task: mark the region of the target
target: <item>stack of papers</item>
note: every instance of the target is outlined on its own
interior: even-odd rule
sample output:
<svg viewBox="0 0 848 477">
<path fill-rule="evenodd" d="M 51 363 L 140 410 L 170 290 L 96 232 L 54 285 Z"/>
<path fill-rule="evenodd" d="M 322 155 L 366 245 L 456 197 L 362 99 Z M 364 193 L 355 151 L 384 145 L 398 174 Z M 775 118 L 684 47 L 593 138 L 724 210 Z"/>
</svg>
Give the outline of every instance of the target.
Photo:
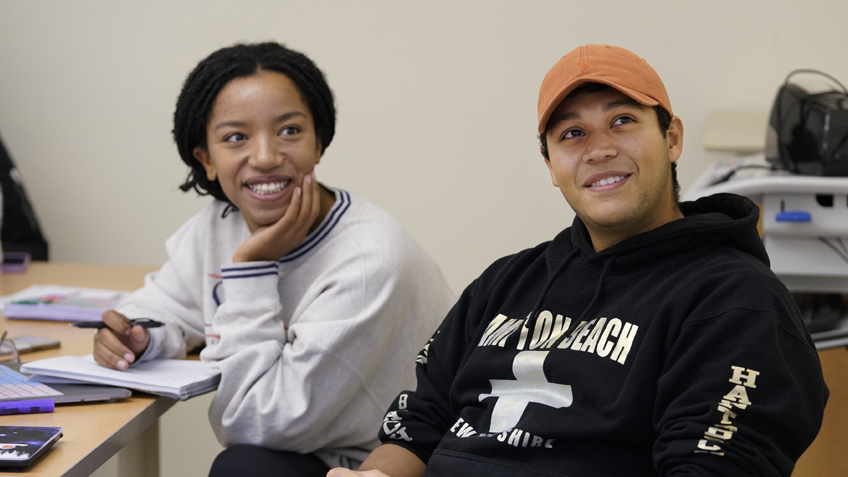
<svg viewBox="0 0 848 477">
<path fill-rule="evenodd" d="M 219 371 L 199 361 L 176 359 L 162 359 L 148 361 L 134 365 L 124 372 L 103 367 L 96 363 L 91 354 L 83 357 L 71 356 L 62 356 L 35 361 L 21 365 L 21 372 L 33 374 L 35 380 L 42 383 L 61 382 L 78 382 L 117 386 L 182 400 L 217 389 L 221 377 Z"/>
<path fill-rule="evenodd" d="M 0 298 L 0 306 L 3 310 L 3 314 L 8 318 L 27 319 L 38 319 L 75 322 L 82 321 L 100 321 L 104 311 L 115 308 L 121 300 L 131 292 L 119 290 L 93 289 L 52 285 L 35 285 L 13 295 Z"/>
</svg>

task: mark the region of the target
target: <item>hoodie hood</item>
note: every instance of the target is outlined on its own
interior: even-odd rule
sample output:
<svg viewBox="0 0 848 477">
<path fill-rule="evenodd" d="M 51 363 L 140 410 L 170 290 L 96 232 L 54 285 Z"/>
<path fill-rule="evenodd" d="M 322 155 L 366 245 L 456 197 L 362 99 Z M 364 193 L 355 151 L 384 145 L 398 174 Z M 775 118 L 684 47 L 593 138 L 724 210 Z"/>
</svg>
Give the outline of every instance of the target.
<svg viewBox="0 0 848 477">
<path fill-rule="evenodd" d="M 581 219 L 576 216 L 571 227 L 558 234 L 545 253 L 548 278 L 530 313 L 534 322 L 537 317 L 542 303 L 548 291 L 559 275 L 575 260 L 598 266 L 601 270 L 591 301 L 574 323 L 579 323 L 590 311 L 601 296 L 605 279 L 609 272 L 629 272 L 659 262 L 676 253 L 690 250 L 703 244 L 720 244 L 732 247 L 753 257 L 768 267 L 770 261 L 757 231 L 759 209 L 751 200 L 741 196 L 726 193 L 705 197 L 693 202 L 682 202 L 680 208 L 684 217 L 652 230 L 634 236 L 599 252 L 594 251 L 589 233 Z"/>
<path fill-rule="evenodd" d="M 574 249 L 579 249 L 580 259 L 590 262 L 598 262 L 599 267 L 615 256 L 615 268 L 622 270 L 638 268 L 679 251 L 688 250 L 703 243 L 721 243 L 739 250 L 769 266 L 769 259 L 757 229 L 759 209 L 750 199 L 733 194 L 718 194 L 679 204 L 684 217 L 647 232 L 636 235 L 599 252 L 595 252 L 587 229 L 579 217 L 575 217 L 573 225 L 559 234 L 553 241 L 547 252 L 547 257 L 551 271 Z"/>
</svg>

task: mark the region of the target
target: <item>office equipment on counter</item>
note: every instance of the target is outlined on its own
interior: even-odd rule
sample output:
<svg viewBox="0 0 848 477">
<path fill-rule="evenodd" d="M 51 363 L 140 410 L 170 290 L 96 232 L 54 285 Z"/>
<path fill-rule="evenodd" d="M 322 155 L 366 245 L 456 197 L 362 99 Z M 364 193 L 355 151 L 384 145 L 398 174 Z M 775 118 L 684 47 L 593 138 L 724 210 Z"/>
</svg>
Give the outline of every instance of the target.
<svg viewBox="0 0 848 477">
<path fill-rule="evenodd" d="M 145 329 L 156 328 L 164 326 L 164 323 L 148 318 L 137 318 L 133 319 L 129 319 L 128 324 L 131 326 L 141 326 Z M 88 321 L 86 322 L 81 322 L 71 323 L 70 325 L 78 328 L 101 329 L 108 327 L 104 322 L 98 321 Z"/>
<path fill-rule="evenodd" d="M 91 354 L 83 357 L 62 356 L 40 360 L 24 364 L 21 368 L 22 372 L 34 374 L 40 382 L 50 383 L 51 377 L 76 380 L 80 382 L 119 386 L 180 400 L 184 400 L 216 389 L 220 380 L 220 372 L 200 361 L 176 359 L 157 359 L 136 364 L 124 371 L 109 369 L 96 363 Z"/>
<path fill-rule="evenodd" d="M 0 467 L 11 467 L 18 468 L 27 467 L 40 458 L 51 446 L 63 436 L 63 427 L 35 427 L 13 426 L 0 426 Z"/>
<path fill-rule="evenodd" d="M 15 401 L 26 401 L 50 398 L 57 404 L 71 404 L 75 403 L 113 401 L 130 397 L 131 391 L 122 387 L 106 386 L 97 386 L 88 384 L 70 383 L 54 383 L 46 384 L 38 380 L 37 377 L 27 376 L 19 372 L 20 363 L 8 363 L 0 366 L 0 407 L 4 402 Z"/>
<path fill-rule="evenodd" d="M 816 70 L 795 70 L 789 74 L 780 88 L 774 102 L 767 130 L 765 156 L 770 163 L 797 174 L 820 176 L 848 176 L 848 90 L 835 78 Z M 813 87 L 803 86 L 798 79 L 799 74 L 807 74 L 806 83 L 813 79 L 826 79 L 829 85 Z"/>
<path fill-rule="evenodd" d="M 682 200 L 692 200 L 717 193 L 726 192 L 747 196 L 760 205 L 763 241 L 771 262 L 771 269 L 795 296 L 818 349 L 848 345 L 848 281 L 848 177 L 827 177 L 793 174 L 783 170 L 777 170 L 765 160 L 763 154 L 718 162 L 704 171 L 685 194 Z"/>
<path fill-rule="evenodd" d="M 130 292 L 126 291 L 84 288 L 53 285 L 34 285 L 13 295 L 0 298 L 0 303 L 3 307 L 3 313 L 6 318 L 23 319 L 35 319 L 76 322 L 81 321 L 100 321 L 103 312 L 116 306 Z"/>
<path fill-rule="evenodd" d="M 0 403 L 0 415 L 24 414 L 35 413 L 50 413 L 54 411 L 55 405 L 53 399 L 47 398 L 39 399 L 16 401 L 9 401 Z"/>
</svg>

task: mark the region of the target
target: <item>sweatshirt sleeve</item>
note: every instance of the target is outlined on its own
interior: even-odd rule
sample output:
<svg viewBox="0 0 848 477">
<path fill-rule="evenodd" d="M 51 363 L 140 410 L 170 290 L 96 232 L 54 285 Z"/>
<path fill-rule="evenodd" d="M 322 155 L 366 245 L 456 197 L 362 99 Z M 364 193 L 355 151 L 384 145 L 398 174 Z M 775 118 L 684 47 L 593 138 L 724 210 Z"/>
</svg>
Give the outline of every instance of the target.
<svg viewBox="0 0 848 477">
<path fill-rule="evenodd" d="M 187 352 L 205 344 L 205 332 L 203 308 L 203 285 L 201 280 L 206 274 L 203 268 L 203 254 L 209 247 L 208 241 L 212 224 L 219 220 L 220 212 L 224 205 L 214 201 L 184 224 L 164 243 L 169 259 L 158 271 L 148 274 L 143 287 L 135 291 L 116 307 L 117 311 L 131 318 L 145 317 L 164 322 L 166 326 L 149 330 L 151 340 L 143 355 L 137 359 L 136 363 L 154 359 L 184 358 Z"/>
<path fill-rule="evenodd" d="M 281 303 L 278 277 L 283 271 L 276 262 L 258 262 L 226 266 L 223 270 L 224 301 L 213 316 L 211 331 L 213 338 L 200 357 L 221 370 L 222 379 L 209 412 L 210 421 L 219 440 L 224 446 L 246 443 L 304 453 L 325 449 L 368 445 L 368 451 L 376 444 L 375 431 L 387 403 L 411 378 L 411 361 L 397 359 L 398 346 L 406 349 L 410 360 L 423 341 L 422 335 L 408 332 L 418 326 L 427 326 L 427 335 L 434 326 L 426 323 L 434 313 L 412 306 L 420 288 L 431 280 L 402 252 L 372 247 L 359 253 L 348 252 L 330 265 L 316 282 L 302 285 L 309 288 L 300 303 Z M 293 306 L 291 322 L 287 324 L 280 317 L 284 306 Z M 445 299 L 433 296 L 430 305 L 444 313 Z M 402 375 L 404 385 L 395 384 Z"/>
<path fill-rule="evenodd" d="M 199 292 L 188 285 L 189 281 L 180 274 L 174 262 L 169 260 L 161 269 L 146 276 L 144 287 L 135 291 L 115 309 L 130 318 L 146 317 L 165 322 L 165 327 L 149 329 L 151 340 L 146 350 L 136 363 L 158 358 L 182 358 L 186 356 L 187 350 L 191 350 L 203 344 L 205 339 L 202 312 L 198 304 Z"/>
<path fill-rule="evenodd" d="M 759 304 L 749 299 L 738 302 L 748 305 L 722 309 L 712 298 L 705 299 L 701 310 L 720 309 L 715 313 L 698 313 L 686 321 L 668 354 L 657 388 L 655 424 L 658 435 L 654 448 L 654 461 L 661 476 L 790 476 L 794 464 L 818 433 L 828 395 L 817 354 L 789 295 L 775 288 L 754 290 L 750 285 L 739 288 L 756 293 Z M 728 290 L 722 301 L 734 301 L 733 291 Z"/>
<path fill-rule="evenodd" d="M 416 370 L 417 386 L 415 391 L 404 391 L 394 400 L 385 416 L 378 435 L 382 443 L 389 443 L 401 446 L 413 453 L 426 464 L 442 439 L 457 418 L 449 398 L 449 393 L 465 355 L 474 348 L 470 345 L 473 331 L 470 327 L 469 316 L 478 282 L 474 282 L 465 290 L 438 329 L 416 358 Z"/>
</svg>

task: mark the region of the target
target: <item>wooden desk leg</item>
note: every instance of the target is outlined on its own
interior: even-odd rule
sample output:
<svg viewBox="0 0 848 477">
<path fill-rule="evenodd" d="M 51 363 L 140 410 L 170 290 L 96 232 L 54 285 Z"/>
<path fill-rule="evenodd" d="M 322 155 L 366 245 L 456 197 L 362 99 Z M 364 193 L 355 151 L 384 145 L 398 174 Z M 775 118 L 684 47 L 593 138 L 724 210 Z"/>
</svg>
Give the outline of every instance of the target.
<svg viewBox="0 0 848 477">
<path fill-rule="evenodd" d="M 118 453 L 118 476 L 123 477 L 159 477 L 159 423 L 156 421 L 136 437 Z"/>
</svg>

